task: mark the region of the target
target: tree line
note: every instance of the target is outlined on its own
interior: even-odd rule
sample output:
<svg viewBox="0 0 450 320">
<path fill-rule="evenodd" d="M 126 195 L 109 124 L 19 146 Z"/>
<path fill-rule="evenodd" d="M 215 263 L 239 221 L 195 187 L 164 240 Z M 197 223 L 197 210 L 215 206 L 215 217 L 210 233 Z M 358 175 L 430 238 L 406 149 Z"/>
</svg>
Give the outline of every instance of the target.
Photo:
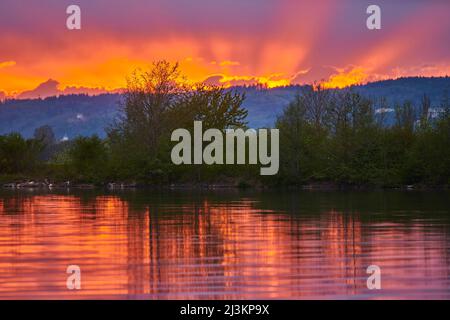
<svg viewBox="0 0 450 320">
<path fill-rule="evenodd" d="M 170 152 L 174 144 L 170 140 L 171 131 L 178 128 L 192 129 L 193 121 L 201 120 L 205 129 L 247 128 L 247 110 L 242 106 L 246 94 L 216 86 L 208 86 L 202 83 L 188 83 L 180 72 L 177 64 L 159 61 L 148 71 L 136 71 L 127 80 L 127 88 L 122 96 L 120 115 L 106 128 L 107 136 L 104 140 L 97 136 L 81 137 L 65 142 L 56 142 L 51 128 L 47 126 L 36 129 L 33 139 L 25 139 L 16 133 L 0 136 L 0 180 L 34 177 L 42 179 L 67 180 L 100 184 L 112 181 L 132 181 L 147 184 L 164 184 L 185 182 L 194 183 L 231 181 L 236 184 L 299 185 L 315 182 L 329 182 L 342 185 L 369 185 L 392 187 L 408 184 L 448 185 L 450 181 L 450 108 L 448 98 L 444 95 L 437 117 L 430 117 L 430 100 L 425 94 L 419 107 L 415 107 L 408 100 L 395 106 L 395 123 L 389 126 L 385 122 L 385 113 L 378 111 L 388 109 L 386 100 L 373 101 L 351 90 L 326 90 L 319 84 L 301 87 L 298 94 L 273 124 L 280 130 L 280 173 L 272 177 L 259 177 L 259 167 L 254 165 L 206 165 L 176 166 L 171 163 Z"/>
<path fill-rule="evenodd" d="M 385 100 L 381 99 L 376 110 L 375 102 L 349 90 L 324 90 L 319 84 L 302 89 L 277 120 L 276 125 L 280 130 L 281 166 L 282 171 L 278 178 L 284 183 L 305 183 L 309 181 L 332 181 L 343 184 L 368 184 L 389 187 L 408 184 L 448 185 L 450 181 L 450 108 L 448 98 L 444 94 L 437 118 L 430 115 L 430 98 L 424 95 L 420 107 L 416 108 L 408 101 L 395 105 L 395 124 L 386 126 L 385 117 L 386 113 L 375 111 L 388 109 Z"/>
</svg>

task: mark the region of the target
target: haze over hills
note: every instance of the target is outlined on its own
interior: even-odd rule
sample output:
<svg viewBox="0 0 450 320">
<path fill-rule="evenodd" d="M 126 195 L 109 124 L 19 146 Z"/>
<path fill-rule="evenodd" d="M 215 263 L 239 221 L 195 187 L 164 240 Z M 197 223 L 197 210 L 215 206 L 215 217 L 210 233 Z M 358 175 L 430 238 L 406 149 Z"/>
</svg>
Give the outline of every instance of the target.
<svg viewBox="0 0 450 320">
<path fill-rule="evenodd" d="M 69 139 L 79 135 L 89 135 L 96 134 L 104 138 L 105 134 L 104 129 L 117 115 L 121 98 L 120 94 L 110 93 L 91 96 L 83 94 L 59 95 L 63 93 L 57 89 L 57 81 L 50 80 L 38 88 L 43 92 L 61 96 L 42 99 L 23 99 L 7 100 L 0 104 L 0 134 L 18 132 L 27 137 L 31 137 L 35 129 L 44 125 L 51 125 L 58 139 L 67 136 Z M 395 104 L 409 99 L 415 106 L 419 106 L 423 95 L 427 94 L 430 98 L 432 108 L 438 108 L 443 98 L 445 92 L 450 93 L 450 77 L 436 77 L 430 78 L 412 77 L 393 80 L 387 80 L 355 86 L 349 89 L 360 93 L 365 96 L 377 101 L 382 97 L 386 98 L 389 108 L 393 108 Z M 300 90 L 301 86 L 289 86 L 270 89 L 263 89 L 256 87 L 237 87 L 229 89 L 245 93 L 247 97 L 243 106 L 249 110 L 248 122 L 250 127 L 272 127 L 276 118 Z M 28 93 L 23 93 L 21 98 L 26 98 Z"/>
</svg>

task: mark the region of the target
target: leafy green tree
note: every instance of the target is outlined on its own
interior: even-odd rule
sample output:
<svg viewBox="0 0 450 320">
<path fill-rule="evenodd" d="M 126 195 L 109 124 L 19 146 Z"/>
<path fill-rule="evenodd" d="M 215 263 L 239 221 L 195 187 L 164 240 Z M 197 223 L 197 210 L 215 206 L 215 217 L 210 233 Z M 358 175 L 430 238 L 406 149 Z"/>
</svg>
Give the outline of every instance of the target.
<svg viewBox="0 0 450 320">
<path fill-rule="evenodd" d="M 416 114 L 414 108 L 414 107 L 410 101 L 406 101 L 401 105 L 397 104 L 395 107 L 396 125 L 399 129 L 407 132 L 408 133 L 412 134 L 413 130 L 414 130 L 414 126 L 416 119 Z"/>
<path fill-rule="evenodd" d="M 307 104 L 310 102 L 307 97 L 301 95 L 297 95 L 294 101 L 290 103 L 281 116 L 277 118 L 276 126 L 280 131 L 281 176 L 285 183 L 294 184 L 301 183 L 313 179 L 320 179 L 324 177 L 327 168 L 328 156 L 327 151 L 328 135 L 327 130 L 322 127 L 315 121 L 307 116 L 308 112 Z"/>
<path fill-rule="evenodd" d="M 67 156 L 68 163 L 73 170 L 74 177 L 78 180 L 92 181 L 97 182 L 103 182 L 108 168 L 108 150 L 105 142 L 95 135 L 91 137 L 79 137 L 74 140 L 68 150 L 68 158 Z"/>
<path fill-rule="evenodd" d="M 122 114 L 108 129 L 108 143 L 111 149 L 112 165 L 119 176 L 128 177 L 134 177 L 145 180 L 152 180 L 161 173 L 168 175 L 174 169 L 171 165 L 170 158 L 170 151 L 171 145 L 170 136 L 172 131 L 177 128 L 191 129 L 195 120 L 201 120 L 204 124 L 204 128 L 213 127 L 220 129 L 244 126 L 247 112 L 242 106 L 244 96 L 223 88 L 201 84 L 188 85 L 179 71 L 177 64 L 171 64 L 165 61 L 154 62 L 152 69 L 145 72 L 136 71 L 130 78 L 124 95 L 123 110 Z"/>
<path fill-rule="evenodd" d="M 129 78 L 127 82 L 127 87 L 124 93 L 124 99 L 122 107 L 122 113 L 113 125 L 108 129 L 111 140 L 120 137 L 126 140 L 124 143 L 132 143 L 137 145 L 153 156 L 156 156 L 158 145 L 163 134 L 167 131 L 168 123 L 166 115 L 168 111 L 171 107 L 178 94 L 183 91 L 183 87 L 180 83 L 180 75 L 178 69 L 178 64 L 173 65 L 165 61 L 159 61 L 154 63 L 151 70 L 145 72 L 135 71 Z"/>
<path fill-rule="evenodd" d="M 34 139 L 41 142 L 46 147 L 51 145 L 55 143 L 56 141 L 55 136 L 53 130 L 50 126 L 46 125 L 35 129 L 34 134 Z"/>
<path fill-rule="evenodd" d="M 33 139 L 25 140 L 19 133 L 12 133 L 4 136 L 0 136 L 0 173 L 7 173 L 11 174 L 32 172 L 38 166 L 38 157 L 43 148 L 41 142 Z"/>
<path fill-rule="evenodd" d="M 245 95 L 217 86 L 209 86 L 202 83 L 193 86 L 186 92 L 180 95 L 172 107 L 168 117 L 173 124 L 173 128 L 181 127 L 186 128 L 191 128 L 194 121 L 203 121 L 203 128 L 215 128 L 220 129 L 246 127 L 246 119 L 248 112 L 246 109 L 242 108 L 242 104 L 245 99 Z"/>
</svg>

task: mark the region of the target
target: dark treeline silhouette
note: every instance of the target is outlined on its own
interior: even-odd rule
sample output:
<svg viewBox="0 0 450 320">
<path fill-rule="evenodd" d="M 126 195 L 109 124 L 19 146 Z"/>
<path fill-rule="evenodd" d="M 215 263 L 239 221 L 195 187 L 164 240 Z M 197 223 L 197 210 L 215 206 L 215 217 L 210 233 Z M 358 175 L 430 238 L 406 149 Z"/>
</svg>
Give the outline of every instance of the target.
<svg viewBox="0 0 450 320">
<path fill-rule="evenodd" d="M 16 133 L 0 136 L 0 180 L 5 181 L 24 179 L 46 179 L 56 181 L 74 181 L 101 184 L 113 181 L 125 181 L 149 184 L 192 183 L 214 182 L 218 183 L 280 185 L 298 185 L 324 182 L 339 185 L 369 185 L 387 187 L 414 184 L 447 186 L 450 181 L 450 107 L 448 95 L 444 93 L 439 108 L 431 108 L 430 96 L 423 95 L 419 106 L 407 101 L 393 105 L 382 98 L 370 99 L 351 88 L 344 90 L 327 90 L 319 85 L 297 87 L 298 94 L 277 119 L 275 125 L 280 131 L 280 172 L 274 176 L 260 177 L 258 165 L 173 165 L 170 158 L 171 149 L 175 143 L 170 141 L 171 132 L 178 127 L 192 130 L 194 120 L 203 120 L 203 128 L 246 128 L 248 111 L 242 106 L 246 93 L 203 84 L 188 84 L 179 72 L 178 65 L 159 61 L 148 72 L 136 72 L 129 77 L 126 91 L 122 96 L 119 115 L 106 127 L 107 137 L 79 137 L 70 141 L 58 142 L 50 126 L 43 126 L 35 130 L 33 138 L 27 139 Z M 391 124 L 385 123 L 386 110 L 394 109 L 395 121 Z"/>
</svg>

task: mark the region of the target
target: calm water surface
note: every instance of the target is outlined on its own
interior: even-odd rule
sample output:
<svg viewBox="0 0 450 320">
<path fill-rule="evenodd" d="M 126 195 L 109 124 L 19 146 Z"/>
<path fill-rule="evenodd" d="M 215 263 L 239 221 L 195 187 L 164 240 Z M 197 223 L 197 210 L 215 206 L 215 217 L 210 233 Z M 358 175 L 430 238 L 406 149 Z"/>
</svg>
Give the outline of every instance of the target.
<svg viewBox="0 0 450 320">
<path fill-rule="evenodd" d="M 197 299 L 292 299 L 311 298 L 332 299 L 429 298 L 450 299 L 450 193 L 400 192 L 343 193 L 323 192 L 256 193 L 232 191 L 215 193 L 132 191 L 120 193 L 104 193 L 94 192 L 64 193 L 14 192 L 0 191 L 0 298 L 40 298 Z M 81 269 L 81 291 L 71 291 L 66 288 L 67 265 L 78 265 Z M 366 267 L 377 264 L 381 269 L 381 290 L 368 290 Z"/>
</svg>

